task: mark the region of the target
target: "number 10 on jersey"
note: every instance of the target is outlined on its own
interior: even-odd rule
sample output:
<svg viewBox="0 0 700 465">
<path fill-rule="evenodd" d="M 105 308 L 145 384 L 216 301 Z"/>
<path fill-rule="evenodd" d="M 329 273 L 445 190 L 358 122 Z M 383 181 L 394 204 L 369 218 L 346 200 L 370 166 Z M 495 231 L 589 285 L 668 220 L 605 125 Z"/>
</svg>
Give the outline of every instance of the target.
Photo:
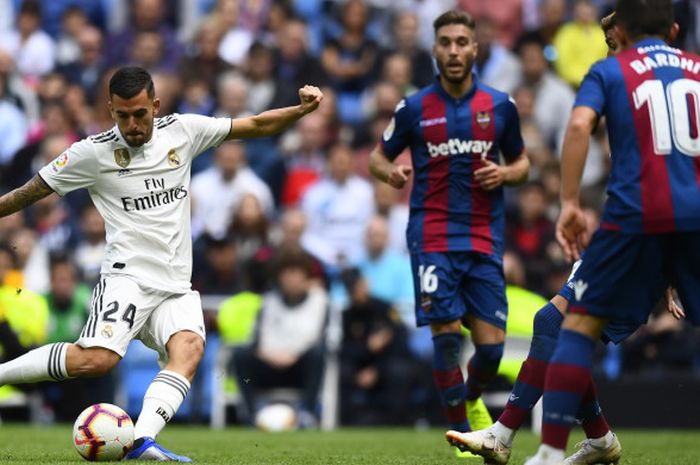
<svg viewBox="0 0 700 465">
<path fill-rule="evenodd" d="M 640 109 L 644 104 L 648 104 L 648 108 L 654 149 L 655 153 L 661 155 L 667 155 L 672 152 L 673 142 L 678 150 L 685 155 L 695 157 L 700 155 L 700 122 L 698 118 L 700 114 L 700 82 L 689 79 L 680 79 L 669 83 L 665 90 L 662 80 L 649 80 L 642 83 L 634 90 L 633 94 L 635 109 Z"/>
</svg>

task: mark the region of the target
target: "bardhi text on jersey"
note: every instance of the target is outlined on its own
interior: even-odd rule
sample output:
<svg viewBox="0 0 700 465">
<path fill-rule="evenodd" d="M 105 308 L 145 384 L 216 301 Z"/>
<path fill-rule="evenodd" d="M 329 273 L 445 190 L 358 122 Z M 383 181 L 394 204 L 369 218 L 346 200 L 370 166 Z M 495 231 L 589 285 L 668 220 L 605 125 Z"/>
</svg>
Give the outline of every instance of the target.
<svg viewBox="0 0 700 465">
<path fill-rule="evenodd" d="M 653 69 L 661 67 L 670 67 L 679 68 L 692 73 L 697 74 L 700 70 L 700 63 L 690 58 L 683 56 L 680 57 L 669 53 L 659 53 L 652 55 L 643 57 L 630 62 L 630 67 L 638 74 L 643 74 Z"/>
</svg>

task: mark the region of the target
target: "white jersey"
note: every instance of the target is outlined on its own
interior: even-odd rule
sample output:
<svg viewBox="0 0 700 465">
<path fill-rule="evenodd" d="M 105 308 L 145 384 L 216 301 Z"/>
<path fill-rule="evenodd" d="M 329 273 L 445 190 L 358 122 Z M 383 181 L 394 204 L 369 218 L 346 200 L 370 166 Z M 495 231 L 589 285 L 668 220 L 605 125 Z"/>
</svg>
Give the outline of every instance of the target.
<svg viewBox="0 0 700 465">
<path fill-rule="evenodd" d="M 107 244 L 101 274 L 122 274 L 130 276 L 146 286 L 172 292 L 185 292 L 191 288 L 192 244 L 190 221 L 190 169 L 193 158 L 208 148 L 222 143 L 231 130 L 230 118 L 213 118 L 189 114 L 181 115 L 175 114 L 155 119 L 152 139 L 139 148 L 129 147 L 117 127 L 73 144 L 69 149 L 39 171 L 39 175 L 60 196 L 80 188 L 87 188 L 96 207 L 105 220 Z"/>
</svg>

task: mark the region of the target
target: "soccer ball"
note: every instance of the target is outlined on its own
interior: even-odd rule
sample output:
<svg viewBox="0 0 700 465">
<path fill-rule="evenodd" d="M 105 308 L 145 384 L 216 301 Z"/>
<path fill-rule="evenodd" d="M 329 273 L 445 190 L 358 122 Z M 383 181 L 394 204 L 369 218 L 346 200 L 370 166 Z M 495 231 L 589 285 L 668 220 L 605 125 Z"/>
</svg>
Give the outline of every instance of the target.
<svg viewBox="0 0 700 465">
<path fill-rule="evenodd" d="M 292 430 L 296 428 L 297 424 L 297 416 L 295 410 L 289 405 L 285 403 L 272 403 L 259 410 L 255 418 L 255 424 L 258 429 L 269 432 L 279 432 Z"/>
<path fill-rule="evenodd" d="M 118 406 L 107 403 L 100 403 L 89 406 L 79 415 L 74 424 L 73 431 L 73 443 L 78 453 L 85 459 L 89 461 L 113 461 L 120 460 L 127 452 L 134 442 L 134 428 L 132 420 L 126 412 Z"/>
</svg>

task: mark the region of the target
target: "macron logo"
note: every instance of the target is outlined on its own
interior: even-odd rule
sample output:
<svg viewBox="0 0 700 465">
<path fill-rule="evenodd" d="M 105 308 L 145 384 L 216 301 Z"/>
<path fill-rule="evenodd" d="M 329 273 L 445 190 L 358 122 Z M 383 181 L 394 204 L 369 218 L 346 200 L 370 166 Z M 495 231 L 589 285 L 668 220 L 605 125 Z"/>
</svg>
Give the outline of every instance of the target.
<svg viewBox="0 0 700 465">
<path fill-rule="evenodd" d="M 583 280 L 579 279 L 573 283 L 573 287 L 575 295 L 576 301 L 580 301 L 583 295 L 587 289 L 588 287 L 588 283 L 584 282 Z"/>
<path fill-rule="evenodd" d="M 464 154 L 484 154 L 489 152 L 493 145 L 493 141 L 471 140 L 465 141 L 455 138 L 443 143 L 437 144 L 427 143 L 427 148 L 431 158 L 434 158 L 440 156 L 446 156 Z"/>
</svg>

